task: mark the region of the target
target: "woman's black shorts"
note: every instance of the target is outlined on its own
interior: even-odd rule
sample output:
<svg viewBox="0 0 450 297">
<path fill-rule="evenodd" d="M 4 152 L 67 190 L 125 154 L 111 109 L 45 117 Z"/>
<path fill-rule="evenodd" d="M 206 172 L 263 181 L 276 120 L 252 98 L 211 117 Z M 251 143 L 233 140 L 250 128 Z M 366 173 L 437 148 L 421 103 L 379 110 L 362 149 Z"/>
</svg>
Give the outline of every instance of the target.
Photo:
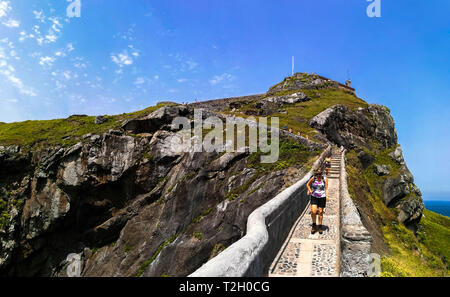
<svg viewBox="0 0 450 297">
<path fill-rule="evenodd" d="M 312 196 L 311 197 L 311 205 L 317 205 L 317 207 L 321 208 L 325 208 L 326 206 L 326 198 L 319 198 Z"/>
</svg>

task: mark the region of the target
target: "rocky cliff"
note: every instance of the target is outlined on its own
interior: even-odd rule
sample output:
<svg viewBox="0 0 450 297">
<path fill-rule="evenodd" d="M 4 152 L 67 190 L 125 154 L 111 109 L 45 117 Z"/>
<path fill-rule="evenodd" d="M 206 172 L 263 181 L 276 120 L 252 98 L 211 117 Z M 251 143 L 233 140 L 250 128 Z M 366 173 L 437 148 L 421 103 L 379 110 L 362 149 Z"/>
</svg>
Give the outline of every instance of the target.
<svg viewBox="0 0 450 297">
<path fill-rule="evenodd" d="M 243 236 L 247 217 L 252 211 L 301 178 L 326 144 L 331 143 L 349 149 L 349 189 L 366 226 L 374 238 L 374 250 L 388 257 L 392 254 L 387 226 L 402 225 L 415 237 L 420 230 L 420 222 L 424 208 L 420 192 L 403 159 L 392 118 L 387 107 L 369 104 L 340 88 L 336 82 L 322 80 L 307 74 L 298 75 L 271 88 L 266 94 L 186 105 L 162 105 L 131 114 L 98 118 L 77 116 L 62 120 L 5 124 L 0 125 L 0 264 L 0 275 L 21 276 L 164 276 L 185 276 L 194 271 L 209 259 Z M 208 153 L 180 152 L 173 147 L 173 139 L 179 137 L 171 123 L 176 116 L 193 117 L 193 109 L 200 107 L 216 113 L 224 120 L 228 116 L 270 115 L 280 117 L 280 125 L 288 127 L 281 140 L 279 161 L 273 164 L 260 164 L 259 153 Z"/>
</svg>

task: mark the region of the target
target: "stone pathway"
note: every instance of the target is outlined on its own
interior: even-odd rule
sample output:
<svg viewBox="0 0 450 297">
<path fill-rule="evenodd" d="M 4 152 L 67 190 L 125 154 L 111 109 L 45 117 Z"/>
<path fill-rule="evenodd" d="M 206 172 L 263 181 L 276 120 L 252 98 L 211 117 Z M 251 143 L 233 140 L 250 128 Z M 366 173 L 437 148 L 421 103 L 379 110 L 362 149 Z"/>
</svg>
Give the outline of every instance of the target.
<svg viewBox="0 0 450 297">
<path fill-rule="evenodd" d="M 340 244 L 339 219 L 339 183 L 340 161 L 340 153 L 334 152 L 332 159 L 332 166 L 329 177 L 329 196 L 324 213 L 323 223 L 325 230 L 322 235 L 317 232 L 313 235 L 311 233 L 312 222 L 309 205 L 299 217 L 293 226 L 286 240 L 268 271 L 268 277 L 282 277 L 335 276 L 339 276 L 339 248 Z"/>
</svg>

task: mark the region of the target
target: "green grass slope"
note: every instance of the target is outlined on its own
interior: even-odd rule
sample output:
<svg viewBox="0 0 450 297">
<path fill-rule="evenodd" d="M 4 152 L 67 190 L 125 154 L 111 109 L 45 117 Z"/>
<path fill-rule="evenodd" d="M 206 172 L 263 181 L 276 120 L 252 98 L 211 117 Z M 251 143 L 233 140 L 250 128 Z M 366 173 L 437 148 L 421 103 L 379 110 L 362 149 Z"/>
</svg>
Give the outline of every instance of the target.
<svg viewBox="0 0 450 297">
<path fill-rule="evenodd" d="M 304 137 L 305 135 L 312 137 L 318 132 L 307 124 L 313 117 L 330 107 L 337 104 L 341 104 L 346 106 L 351 109 L 356 109 L 360 107 L 367 107 L 368 103 L 350 93 L 340 89 L 329 88 L 327 89 L 314 90 L 308 89 L 302 89 L 279 92 L 270 96 L 278 96 L 287 95 L 298 92 L 304 92 L 311 100 L 309 101 L 283 105 L 282 109 L 284 109 L 287 113 L 276 112 L 270 115 L 272 117 L 278 117 L 280 121 L 280 127 L 287 126 L 288 129 L 292 129 L 293 133 L 300 132 Z M 254 112 L 255 114 L 259 110 L 254 106 L 258 101 L 265 100 L 263 98 L 249 103 L 234 111 L 229 110 L 224 113 L 247 118 L 249 113 Z"/>
<path fill-rule="evenodd" d="M 66 119 L 45 120 L 37 121 L 29 121 L 10 123 L 5 123 L 0 125 L 0 145 L 6 146 L 9 145 L 20 145 L 24 148 L 31 148 L 60 145 L 63 146 L 69 146 L 74 144 L 81 140 L 82 136 L 89 133 L 102 133 L 111 129 L 115 129 L 120 127 L 123 121 L 134 118 L 137 118 L 148 114 L 162 106 L 158 105 L 136 112 L 111 116 L 106 116 L 107 120 L 104 124 L 95 124 L 95 116 L 72 116 Z"/>
<path fill-rule="evenodd" d="M 397 220 L 398 210 L 394 208 L 389 208 L 384 205 L 382 198 L 381 185 L 388 176 L 378 177 L 373 171 L 373 164 L 364 170 L 360 164 L 355 151 L 350 151 L 347 155 L 347 166 L 349 190 L 351 197 L 362 210 L 366 227 L 370 230 L 373 237 L 373 252 L 379 253 L 382 257 L 382 276 L 389 277 L 418 277 L 447 276 L 449 272 L 450 234 L 450 218 L 439 215 L 430 211 L 425 210 L 416 235 Z M 390 177 L 398 175 L 401 168 L 388 155 L 392 150 L 376 150 L 368 152 L 376 158 L 374 163 L 389 164 L 392 168 Z"/>
</svg>

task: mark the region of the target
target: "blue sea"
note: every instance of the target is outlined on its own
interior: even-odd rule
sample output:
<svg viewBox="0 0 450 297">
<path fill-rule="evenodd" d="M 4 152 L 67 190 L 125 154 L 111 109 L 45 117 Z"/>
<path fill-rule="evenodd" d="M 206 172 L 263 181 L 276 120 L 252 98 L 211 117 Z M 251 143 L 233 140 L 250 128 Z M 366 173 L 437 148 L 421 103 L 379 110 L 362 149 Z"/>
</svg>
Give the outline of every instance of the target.
<svg viewBox="0 0 450 297">
<path fill-rule="evenodd" d="M 424 201 L 426 209 L 440 214 L 445 216 L 450 217 L 450 201 L 431 201 L 433 200 L 425 201 L 427 200 Z"/>
</svg>

